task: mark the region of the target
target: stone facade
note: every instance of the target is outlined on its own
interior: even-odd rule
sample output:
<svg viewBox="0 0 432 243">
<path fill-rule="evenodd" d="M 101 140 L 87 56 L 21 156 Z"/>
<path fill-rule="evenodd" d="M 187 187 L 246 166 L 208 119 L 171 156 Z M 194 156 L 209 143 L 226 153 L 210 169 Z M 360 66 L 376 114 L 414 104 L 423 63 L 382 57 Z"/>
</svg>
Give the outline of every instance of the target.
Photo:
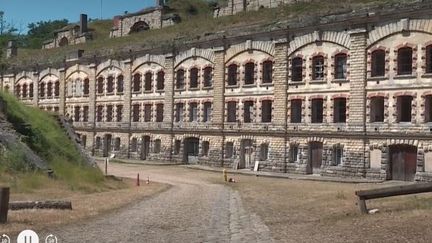
<svg viewBox="0 0 432 243">
<path fill-rule="evenodd" d="M 290 4 L 300 2 L 310 2 L 310 0 L 254 0 L 228 0 L 222 5 L 217 7 L 214 11 L 214 17 L 218 17 L 230 15 L 234 15 L 241 12 L 248 11 L 255 11 L 261 8 L 275 8 L 283 4 Z"/>
<path fill-rule="evenodd" d="M 64 67 L 20 72 L 3 75 L 1 87 L 15 94 L 24 102 L 69 116 L 87 149 L 96 155 L 107 156 L 114 152 L 118 157 L 184 163 L 191 163 L 230 168 L 251 169 L 258 160 L 260 170 L 284 173 L 315 174 L 330 176 L 408 180 L 432 180 L 432 20 L 425 9 L 400 20 L 391 14 L 374 20 L 363 17 L 353 26 L 344 24 L 332 25 L 307 26 L 241 38 L 233 38 L 165 51 L 156 51 L 120 60 L 84 63 L 67 63 Z"/>
<path fill-rule="evenodd" d="M 80 44 L 88 42 L 87 41 L 92 39 L 92 35 L 91 31 L 87 28 L 87 15 L 81 13 L 80 18 L 80 24 L 72 24 L 68 25 L 61 29 L 54 31 L 54 38 L 43 43 L 42 49 L 48 49 L 66 46 L 69 45 L 73 45 Z"/>
</svg>

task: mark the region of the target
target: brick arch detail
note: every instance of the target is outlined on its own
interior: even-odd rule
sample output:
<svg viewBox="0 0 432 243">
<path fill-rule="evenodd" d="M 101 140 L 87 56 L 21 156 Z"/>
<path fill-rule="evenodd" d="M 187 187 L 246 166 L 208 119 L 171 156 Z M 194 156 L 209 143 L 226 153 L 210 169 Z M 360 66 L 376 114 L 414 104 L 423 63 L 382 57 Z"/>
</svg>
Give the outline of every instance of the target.
<svg viewBox="0 0 432 243">
<path fill-rule="evenodd" d="M 46 78 L 46 77 L 50 77 L 54 76 L 56 80 L 57 79 L 58 80 L 60 76 L 60 72 L 56 69 L 48 68 L 40 72 L 39 76 L 39 80 L 38 81 L 40 82 Z"/>
<path fill-rule="evenodd" d="M 200 49 L 192 48 L 188 50 L 187 51 L 181 52 L 175 57 L 174 66 L 175 67 L 176 67 L 186 60 L 190 58 L 202 58 L 212 63 L 214 63 L 215 59 L 214 51 L 210 49 Z"/>
<path fill-rule="evenodd" d="M 412 139 L 388 139 L 387 138 L 385 146 L 398 145 L 409 145 L 414 146 L 418 148 L 421 148 L 422 146 L 421 142 L 418 141 L 420 140 Z"/>
<path fill-rule="evenodd" d="M 76 64 L 66 69 L 65 76 L 66 81 L 71 75 L 78 72 L 82 72 L 86 74 L 88 76 L 91 72 L 90 68 L 86 67 L 88 66 Z"/>
<path fill-rule="evenodd" d="M 297 37 L 294 38 L 290 43 L 290 50 L 288 54 L 288 56 L 290 56 L 298 50 L 310 44 L 313 44 L 317 42 L 327 42 L 335 44 L 343 47 L 347 49 L 350 49 L 351 43 L 350 39 L 350 35 L 346 32 L 322 31 L 321 37 L 317 41 L 317 34 L 314 32 Z"/>
<path fill-rule="evenodd" d="M 245 42 L 240 44 L 234 45 L 229 48 L 226 53 L 226 63 L 230 63 L 231 59 L 240 54 L 247 51 L 258 51 L 263 52 L 271 56 L 273 58 L 275 54 L 275 50 L 274 43 L 270 41 L 253 41 L 249 40 Z"/>
<path fill-rule="evenodd" d="M 325 138 L 321 137 L 307 137 L 306 141 L 308 142 L 306 143 L 313 142 L 319 142 L 323 143 L 323 145 L 327 144 L 327 140 Z"/>
<path fill-rule="evenodd" d="M 166 66 L 165 65 L 165 56 L 163 55 L 151 55 L 147 54 L 143 56 L 135 59 L 132 64 L 132 68 L 133 72 L 141 66 L 148 63 L 154 63 L 162 67 Z"/>
<path fill-rule="evenodd" d="M 99 76 L 102 72 L 106 70 L 106 69 L 113 68 L 120 70 L 121 73 L 123 73 L 122 66 L 120 61 L 116 60 L 114 60 L 110 59 L 98 65 L 97 68 L 96 76 Z"/>
</svg>

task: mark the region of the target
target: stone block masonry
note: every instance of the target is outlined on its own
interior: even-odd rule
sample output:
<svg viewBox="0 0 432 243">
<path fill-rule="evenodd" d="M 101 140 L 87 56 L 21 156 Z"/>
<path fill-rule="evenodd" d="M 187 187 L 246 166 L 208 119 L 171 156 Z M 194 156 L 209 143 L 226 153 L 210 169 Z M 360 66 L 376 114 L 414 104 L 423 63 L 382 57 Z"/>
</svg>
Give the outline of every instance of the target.
<svg viewBox="0 0 432 243">
<path fill-rule="evenodd" d="M 207 41 L 181 47 L 175 46 L 168 51 L 154 50 L 119 60 L 107 59 L 100 62 L 65 62 L 60 69 L 55 67 L 9 72 L 1 76 L 1 89 L 12 93 L 27 104 L 69 116 L 81 138 L 83 146 L 95 155 L 108 156 L 113 153 L 118 157 L 142 160 L 154 160 L 241 169 L 252 169 L 258 160 L 260 170 L 284 173 L 315 174 L 339 177 L 432 181 L 432 58 L 432 20 L 429 15 L 430 8 L 415 12 L 401 12 L 403 20 L 394 15 L 356 18 L 336 23 L 330 23 Z"/>
</svg>

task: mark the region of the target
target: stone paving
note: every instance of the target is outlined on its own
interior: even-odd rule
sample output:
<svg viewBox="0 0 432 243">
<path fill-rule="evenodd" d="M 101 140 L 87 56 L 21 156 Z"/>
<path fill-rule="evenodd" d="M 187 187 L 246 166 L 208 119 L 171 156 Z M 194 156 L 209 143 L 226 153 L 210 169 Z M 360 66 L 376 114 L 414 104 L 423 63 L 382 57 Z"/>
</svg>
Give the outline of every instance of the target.
<svg viewBox="0 0 432 243">
<path fill-rule="evenodd" d="M 110 213 L 110 214 L 72 225 L 50 229 L 50 233 L 55 233 L 59 238 L 60 242 L 273 242 L 268 228 L 257 215 L 249 213 L 243 206 L 241 197 L 237 192 L 221 184 L 213 184 L 202 178 L 188 178 L 187 174 L 163 173 L 166 167 L 146 169 L 138 165 L 110 164 L 110 174 L 126 177 L 135 177 L 139 171 L 141 175 L 150 176 L 151 180 L 172 184 L 170 189 L 149 199 L 146 199 L 126 208 Z"/>
</svg>

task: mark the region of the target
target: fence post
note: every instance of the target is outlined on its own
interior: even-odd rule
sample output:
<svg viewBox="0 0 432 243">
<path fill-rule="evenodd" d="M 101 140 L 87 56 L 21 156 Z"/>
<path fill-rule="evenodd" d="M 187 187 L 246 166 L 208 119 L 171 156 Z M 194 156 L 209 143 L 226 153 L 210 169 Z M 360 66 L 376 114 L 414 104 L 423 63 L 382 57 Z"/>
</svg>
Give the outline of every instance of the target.
<svg viewBox="0 0 432 243">
<path fill-rule="evenodd" d="M 4 224 L 7 223 L 7 219 L 9 206 L 9 199 L 10 189 L 6 187 L 7 188 L 0 188 L 0 224 Z"/>
</svg>

